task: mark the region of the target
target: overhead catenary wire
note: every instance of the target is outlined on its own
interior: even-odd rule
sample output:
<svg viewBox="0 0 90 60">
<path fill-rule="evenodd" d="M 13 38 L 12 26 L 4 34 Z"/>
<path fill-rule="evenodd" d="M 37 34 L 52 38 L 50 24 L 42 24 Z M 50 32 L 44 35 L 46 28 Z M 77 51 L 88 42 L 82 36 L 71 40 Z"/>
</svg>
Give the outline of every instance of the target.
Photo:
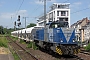
<svg viewBox="0 0 90 60">
<path fill-rule="evenodd" d="M 44 25 L 46 28 L 45 24 L 46 26 L 46 21 L 45 23 L 46 19 L 46 0 L 44 0 Z M 70 0 L 65 0 L 67 1 L 63 2 L 64 3 Z"/>
<path fill-rule="evenodd" d="M 63 2 L 61 3 L 65 3 L 69 1 L 70 0 L 67 0 Z M 42 15 L 43 14 L 44 16 L 44 13 L 41 13 L 38 17 Z M 50 1 L 51 1 L 52 0 L 50 0 Z M 43 6 L 43 5 L 42 4 L 42 6 Z"/>
<path fill-rule="evenodd" d="M 13 18 L 15 18 L 17 15 L 19 11 L 23 4 L 24 0 L 22 0 L 22 1 L 18 9 L 17 9 L 15 14 Z M 19 0 L 19 1 L 20 1 L 21 0 Z M 11 18 L 12 18 L 12 17 L 11 16 Z"/>
<path fill-rule="evenodd" d="M 15 11 L 17 11 L 19 2 L 21 1 L 19 0 L 18 0 L 17 5 Z"/>
<path fill-rule="evenodd" d="M 35 13 L 39 8 L 43 6 L 44 5 L 41 6 L 37 5 L 37 8 L 34 9 L 32 13 Z M 38 0 L 40 1 L 42 0 L 40 0 Z M 42 2 L 43 2 L 44 1 L 42 1 Z M 41 14 L 42 14 L 42 13 L 41 12 Z"/>
<path fill-rule="evenodd" d="M 83 11 L 89 9 L 90 9 L 90 7 L 80 10 L 70 13 L 71 14 L 72 14 Z M 34 11 L 33 9 L 34 13 L 33 11 L 34 14 L 38 8 L 39 9 L 41 6 L 39 8 L 39 4 L 36 9 L 35 7 Z M 24 0 L 23 0 L 19 8 L 20 9 L 22 5 Z M 67 0 L 62 3 L 64 3 L 70 1 L 68 0 Z"/>
<path fill-rule="evenodd" d="M 33 8 L 33 11 L 29 14 L 34 14 L 39 8 L 43 6 L 44 5 L 40 6 L 39 3 L 34 10 Z M 35 18 L 33 19 L 39 18 L 35 16 L 33 17 L 30 16 L 30 18 Z"/>
<path fill-rule="evenodd" d="M 44 5 L 40 6 L 39 5 L 38 3 L 37 8 L 36 8 L 31 12 L 34 13 L 39 9 L 39 8 L 43 6 Z M 36 17 L 32 17 L 35 18 L 39 18 L 40 15 Z M 40 0 L 38 0 L 40 1 L 42 0 Z M 42 2 L 43 2 L 44 1 L 42 1 Z M 41 14 L 42 14 L 42 13 L 41 12 Z"/>
<path fill-rule="evenodd" d="M 16 13 L 12 15 L 11 16 L 11 20 L 13 20 L 15 18 L 17 11 L 18 8 L 15 9 L 15 11 Z M 16 8 L 17 7 L 18 7 L 18 3 L 19 5 L 20 0 L 18 0 Z"/>
<path fill-rule="evenodd" d="M 69 14 L 72 14 L 83 11 L 89 9 L 90 9 L 90 7 L 86 8 L 73 12 Z"/>
<path fill-rule="evenodd" d="M 62 3 L 65 3 L 69 1 L 70 0 L 67 0 Z"/>
<path fill-rule="evenodd" d="M 39 7 L 39 4 L 36 9 L 32 10 L 35 11 L 31 13 L 35 13 L 39 8 L 43 6 L 43 5 Z M 38 18 L 44 15 L 44 12 L 43 12 L 38 16 L 36 17 Z M 62 3 L 64 3 L 70 1 L 68 0 L 67 0 Z M 36 18 L 35 16 L 34 18 Z M 50 1 L 51 1 L 52 0 L 50 0 Z"/>
<path fill-rule="evenodd" d="M 62 3 L 65 3 L 69 1 L 70 0 L 67 0 Z M 36 9 L 37 10 L 39 7 Z M 51 1 L 52 0 L 50 0 L 50 1 Z M 42 4 L 42 6 L 43 6 L 43 5 Z"/>
<path fill-rule="evenodd" d="M 12 20 L 16 17 L 24 1 L 25 0 L 22 0 L 22 1 L 18 9 L 14 10 L 17 12 L 11 16 Z M 19 1 L 20 3 L 20 0 Z M 13 16 L 13 17 L 12 18 L 12 16 Z"/>
<path fill-rule="evenodd" d="M 37 5 L 37 6 L 31 13 L 31 14 L 36 12 L 39 8 L 43 6 L 44 5 L 41 6 Z M 64 3 L 70 1 L 68 0 L 67 0 L 62 3 Z M 38 17 L 42 16 L 40 15 L 44 13 L 41 13 Z M 35 16 L 34 18 L 36 18 Z"/>
<path fill-rule="evenodd" d="M 16 13 L 16 15 L 17 15 L 24 1 L 25 0 L 22 0 L 22 1 Z"/>
<path fill-rule="evenodd" d="M 36 6 L 38 7 L 34 9 L 31 13 L 31 14 L 36 12 L 39 8 L 43 6 L 43 5 L 39 7 L 39 5 Z M 39 16 L 44 15 L 43 11 L 38 17 L 41 17 Z M 70 1 L 68 0 L 67 0 L 62 3 L 64 3 Z M 50 1 L 51 1 L 52 0 L 50 0 Z"/>
<path fill-rule="evenodd" d="M 83 9 L 70 13 L 71 14 L 72 14 L 83 11 L 89 9 L 90 9 L 90 7 L 88 7 Z M 67 0 L 62 3 L 65 3 L 69 1 L 70 0 Z"/>
<path fill-rule="evenodd" d="M 37 6 L 31 13 L 31 14 L 36 12 L 40 7 L 43 7 L 38 5 Z"/>
<path fill-rule="evenodd" d="M 24 0 L 23 0 L 19 7 L 18 11 L 17 8 L 15 9 L 16 13 L 12 15 L 11 14 L 11 18 L 12 22 L 10 23 L 13 23 L 13 21 L 18 13 L 18 12 L 22 5 Z M 18 0 L 18 4 L 19 4 L 20 0 Z M 17 5 L 17 6 L 18 6 L 19 5 Z M 10 24 L 9 23 L 9 25 L 10 25 Z"/>
</svg>

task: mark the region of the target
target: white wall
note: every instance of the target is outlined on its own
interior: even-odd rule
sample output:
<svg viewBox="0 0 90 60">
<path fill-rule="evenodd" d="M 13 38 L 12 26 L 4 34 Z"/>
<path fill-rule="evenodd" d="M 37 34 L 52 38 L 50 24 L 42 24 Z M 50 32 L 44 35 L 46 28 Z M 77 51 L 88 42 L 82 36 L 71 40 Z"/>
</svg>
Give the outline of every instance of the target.
<svg viewBox="0 0 90 60">
<path fill-rule="evenodd" d="M 68 18 L 69 27 L 70 27 L 70 9 L 60 9 L 60 8 L 56 8 L 56 9 L 50 11 L 49 13 L 47 13 L 47 19 L 46 19 L 47 24 L 49 22 L 49 19 L 50 17 L 54 17 L 52 19 L 54 21 L 54 18 L 56 22 L 58 20 L 58 18 Z M 61 16 L 61 11 L 68 11 L 68 13 L 66 12 L 66 15 L 65 16 Z M 43 24 L 44 23 L 44 19 L 42 19 L 42 21 L 39 22 L 39 21 L 37 25 L 40 25 L 41 23 Z M 57 16 L 57 11 L 60 11 L 59 13 L 59 16 Z M 67 14 L 69 15 L 67 16 Z M 54 11 L 55 11 L 55 14 Z M 53 14 L 53 16 L 52 15 Z M 52 13 L 52 14 L 51 13 Z M 51 14 L 51 15 L 50 14 Z M 42 22 L 43 22 L 43 23 Z"/>
</svg>

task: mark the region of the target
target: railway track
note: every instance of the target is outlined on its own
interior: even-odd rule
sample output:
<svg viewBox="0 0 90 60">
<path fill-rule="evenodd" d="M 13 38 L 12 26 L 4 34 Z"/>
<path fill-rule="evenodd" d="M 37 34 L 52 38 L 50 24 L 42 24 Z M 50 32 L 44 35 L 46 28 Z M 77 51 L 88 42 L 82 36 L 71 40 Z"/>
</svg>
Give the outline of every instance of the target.
<svg viewBox="0 0 90 60">
<path fill-rule="evenodd" d="M 49 53 L 51 52 L 43 51 L 44 52 L 45 52 L 51 55 L 57 59 L 55 60 L 85 60 L 83 58 L 76 55 L 63 55 L 55 54 L 55 52 Z"/>
<path fill-rule="evenodd" d="M 81 50 L 80 54 L 81 53 L 86 54 L 86 55 L 90 55 L 90 52 L 88 52 L 85 50 Z"/>
<path fill-rule="evenodd" d="M 66 55 L 64 56 L 63 56 L 59 59 L 62 60 L 84 60 L 84 59 L 76 55 L 72 55 L 70 56 Z"/>
<path fill-rule="evenodd" d="M 8 40 L 10 40 L 10 43 L 9 43 L 13 48 L 18 55 L 20 59 L 21 60 L 38 60 L 36 57 L 29 52 L 24 48 L 18 44 L 18 43 L 13 41 L 10 37 L 7 37 Z"/>
<path fill-rule="evenodd" d="M 81 48 L 81 52 L 78 54 L 77 55 L 77 56 L 82 58 L 84 60 L 90 60 L 90 52 L 85 51 L 87 50 L 82 50 Z"/>
<path fill-rule="evenodd" d="M 38 58 L 34 57 L 36 55 L 33 55 L 24 48 L 18 44 L 19 43 L 13 42 L 13 40 L 9 37 L 6 38 L 11 41 L 10 44 L 10 46 L 11 44 L 18 55 L 19 55 L 20 59 L 21 60 L 42 60 L 40 59 L 36 59 Z M 55 60 L 59 59 L 57 60 L 86 60 L 82 58 L 82 56 L 75 55 L 71 56 L 61 56 L 56 54 L 55 56 L 55 53 L 50 54 L 52 53 L 49 54 L 56 58 L 57 59 L 53 59 Z M 52 60 L 51 57 L 50 59 Z M 45 60 L 44 58 L 43 60 Z M 15 49 L 16 48 L 18 49 Z M 53 56 L 53 54 L 54 54 L 54 55 Z"/>
</svg>

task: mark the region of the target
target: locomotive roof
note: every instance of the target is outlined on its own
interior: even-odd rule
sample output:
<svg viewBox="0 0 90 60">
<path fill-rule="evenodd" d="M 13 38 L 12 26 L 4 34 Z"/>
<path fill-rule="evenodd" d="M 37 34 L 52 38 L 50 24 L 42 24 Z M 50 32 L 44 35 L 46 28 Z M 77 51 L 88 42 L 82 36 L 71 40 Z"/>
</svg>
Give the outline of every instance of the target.
<svg viewBox="0 0 90 60">
<path fill-rule="evenodd" d="M 23 28 L 22 33 L 25 33 L 26 29 L 24 29 Z"/>
<path fill-rule="evenodd" d="M 42 28 L 44 26 L 33 26 L 35 27 L 31 27 L 26 29 L 26 33 L 32 33 L 30 32 L 34 29 Z"/>
<path fill-rule="evenodd" d="M 22 30 L 18 30 L 18 33 L 21 33 Z"/>
<path fill-rule="evenodd" d="M 32 27 L 24 29 L 11 32 L 12 33 L 31 33 L 31 31 L 35 28 L 36 29 L 45 27 L 43 26 L 35 26 L 33 27 Z"/>
<path fill-rule="evenodd" d="M 31 33 L 32 29 L 34 29 L 34 27 L 30 27 L 32 28 L 27 28 L 26 31 L 26 33 Z"/>
<path fill-rule="evenodd" d="M 12 31 L 14 32 L 10 32 L 13 33 L 18 33 L 18 31 Z"/>
</svg>

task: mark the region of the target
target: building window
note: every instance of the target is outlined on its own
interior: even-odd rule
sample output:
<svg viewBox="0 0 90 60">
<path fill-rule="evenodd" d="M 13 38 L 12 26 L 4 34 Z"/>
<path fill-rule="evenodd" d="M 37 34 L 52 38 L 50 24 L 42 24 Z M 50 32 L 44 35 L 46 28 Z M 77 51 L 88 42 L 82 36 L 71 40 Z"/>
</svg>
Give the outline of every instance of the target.
<svg viewBox="0 0 90 60">
<path fill-rule="evenodd" d="M 61 8 L 59 4 L 58 7 L 59 8 Z"/>
<path fill-rule="evenodd" d="M 55 22 L 55 17 L 54 20 Z"/>
<path fill-rule="evenodd" d="M 53 17 L 55 17 L 55 11 L 54 10 L 53 14 L 54 12 Z"/>
<path fill-rule="evenodd" d="M 61 11 L 61 16 L 66 16 L 66 11 Z"/>
<path fill-rule="evenodd" d="M 58 5 L 58 8 L 65 9 L 69 9 L 69 5 Z"/>
<path fill-rule="evenodd" d="M 68 18 L 59 18 L 59 22 L 60 21 L 68 22 Z"/>
<path fill-rule="evenodd" d="M 68 21 L 68 18 L 65 18 L 65 21 Z"/>
<path fill-rule="evenodd" d="M 63 18 L 59 18 L 59 21 L 63 21 L 65 19 Z"/>
<path fill-rule="evenodd" d="M 69 12 L 67 10 L 67 16 L 69 16 Z"/>
<path fill-rule="evenodd" d="M 59 11 L 57 11 L 57 16 L 59 16 Z"/>
<path fill-rule="evenodd" d="M 53 22 L 53 11 L 52 13 L 52 18 L 51 16 Z"/>
<path fill-rule="evenodd" d="M 69 9 L 69 5 L 65 5 L 64 8 Z"/>
</svg>

